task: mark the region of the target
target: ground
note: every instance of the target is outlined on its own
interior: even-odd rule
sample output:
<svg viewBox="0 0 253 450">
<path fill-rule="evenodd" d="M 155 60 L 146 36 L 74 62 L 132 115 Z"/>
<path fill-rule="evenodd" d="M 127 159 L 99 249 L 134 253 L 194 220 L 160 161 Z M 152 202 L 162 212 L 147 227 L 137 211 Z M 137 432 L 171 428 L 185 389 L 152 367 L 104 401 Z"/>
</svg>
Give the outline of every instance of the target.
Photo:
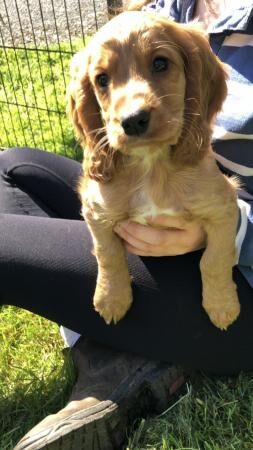
<svg viewBox="0 0 253 450">
<path fill-rule="evenodd" d="M 0 43 L 11 45 L 29 44 L 34 43 L 34 35 L 37 44 L 55 43 L 65 41 L 77 36 L 82 36 L 82 33 L 87 34 L 93 33 L 96 29 L 106 22 L 108 18 L 107 4 L 107 0 L 13 0 L 2 0 L 0 3 Z"/>
</svg>

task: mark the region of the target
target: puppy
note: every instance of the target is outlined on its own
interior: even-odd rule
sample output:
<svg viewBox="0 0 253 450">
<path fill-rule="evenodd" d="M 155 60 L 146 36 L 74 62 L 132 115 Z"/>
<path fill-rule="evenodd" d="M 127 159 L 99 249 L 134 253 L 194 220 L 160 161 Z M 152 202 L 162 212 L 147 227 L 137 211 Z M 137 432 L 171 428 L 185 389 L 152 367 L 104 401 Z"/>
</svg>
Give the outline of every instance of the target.
<svg viewBox="0 0 253 450">
<path fill-rule="evenodd" d="M 71 80 L 69 88 L 69 111 L 76 132 L 84 147 L 83 177 L 80 188 L 84 217 L 92 235 L 98 266 L 98 274 L 94 302 L 95 308 L 107 323 L 120 321 L 132 304 L 131 284 L 124 245 L 113 229 L 118 222 L 128 219 L 145 224 L 149 215 L 168 214 L 189 221 L 197 221 L 204 229 L 207 236 L 207 244 L 200 263 L 203 288 L 203 306 L 213 324 L 221 329 L 225 329 L 239 316 L 240 308 L 235 285 L 232 279 L 232 268 L 235 262 L 235 238 L 238 216 L 236 201 L 236 182 L 223 175 L 217 167 L 210 143 L 213 121 L 226 95 L 226 73 L 223 65 L 212 52 L 205 37 L 196 29 L 174 23 L 157 14 L 137 11 L 131 11 L 120 14 L 99 30 L 87 47 L 74 57 L 71 68 Z"/>
</svg>

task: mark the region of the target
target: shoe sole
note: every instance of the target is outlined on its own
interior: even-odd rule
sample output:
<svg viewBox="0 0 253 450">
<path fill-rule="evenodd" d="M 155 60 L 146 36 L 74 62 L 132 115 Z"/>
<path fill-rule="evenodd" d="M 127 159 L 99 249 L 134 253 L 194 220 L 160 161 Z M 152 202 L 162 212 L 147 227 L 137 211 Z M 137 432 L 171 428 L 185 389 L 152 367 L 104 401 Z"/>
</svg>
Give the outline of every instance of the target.
<svg viewBox="0 0 253 450">
<path fill-rule="evenodd" d="M 157 369 L 157 364 L 149 363 L 136 370 L 135 374 L 131 374 L 132 382 L 128 379 L 123 382 L 115 392 L 111 400 L 104 401 L 90 408 L 75 413 L 57 423 L 57 426 L 51 427 L 36 435 L 21 441 L 13 450 L 117 450 L 121 449 L 125 440 L 127 427 L 131 421 L 138 417 L 142 417 L 161 413 L 166 409 L 174 393 L 178 392 L 179 388 L 184 384 L 185 380 L 182 371 L 172 366 L 169 370 L 167 365 L 160 364 L 160 370 Z"/>
</svg>

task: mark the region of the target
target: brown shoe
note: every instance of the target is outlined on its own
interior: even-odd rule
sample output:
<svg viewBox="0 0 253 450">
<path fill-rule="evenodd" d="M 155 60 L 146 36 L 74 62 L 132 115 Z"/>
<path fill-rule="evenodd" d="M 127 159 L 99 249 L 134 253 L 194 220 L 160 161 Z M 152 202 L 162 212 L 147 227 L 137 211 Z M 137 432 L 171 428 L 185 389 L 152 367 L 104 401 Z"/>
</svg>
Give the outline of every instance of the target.
<svg viewBox="0 0 253 450">
<path fill-rule="evenodd" d="M 78 378 L 70 399 L 66 407 L 57 413 L 47 417 L 25 435 L 13 450 L 119 450 L 122 446 L 125 439 L 127 427 L 132 419 L 163 412 L 167 407 L 172 395 L 184 384 L 185 378 L 182 370 L 165 364 L 112 350 L 94 343 L 87 339 L 81 338 L 71 350 L 78 373 Z"/>
</svg>

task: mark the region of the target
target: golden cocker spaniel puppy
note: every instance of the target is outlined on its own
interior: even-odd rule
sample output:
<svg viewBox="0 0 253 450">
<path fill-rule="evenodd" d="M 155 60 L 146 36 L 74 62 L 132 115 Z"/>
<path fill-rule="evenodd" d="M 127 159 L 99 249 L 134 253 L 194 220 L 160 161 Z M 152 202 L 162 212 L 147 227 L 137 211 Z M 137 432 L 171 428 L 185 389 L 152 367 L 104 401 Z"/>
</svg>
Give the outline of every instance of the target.
<svg viewBox="0 0 253 450">
<path fill-rule="evenodd" d="M 238 217 L 236 201 L 236 182 L 223 175 L 217 167 L 210 143 L 213 121 L 226 95 L 226 75 L 223 65 L 212 52 L 206 38 L 196 28 L 177 24 L 153 13 L 133 11 L 120 14 L 98 31 L 86 48 L 74 57 L 71 68 L 71 80 L 69 90 L 69 110 L 75 129 L 84 147 L 83 177 L 80 188 L 84 217 L 92 235 L 98 266 L 98 274 L 94 302 L 95 308 L 107 323 L 119 321 L 131 306 L 132 300 L 131 284 L 124 245 L 113 229 L 116 223 L 128 218 L 144 224 L 150 215 L 166 214 L 180 217 L 189 221 L 196 221 L 203 226 L 207 236 L 207 243 L 200 265 L 203 287 L 203 306 L 213 323 L 221 329 L 226 329 L 238 316 L 240 308 L 235 285 L 232 279 L 232 267 L 235 262 L 235 239 Z"/>
</svg>

